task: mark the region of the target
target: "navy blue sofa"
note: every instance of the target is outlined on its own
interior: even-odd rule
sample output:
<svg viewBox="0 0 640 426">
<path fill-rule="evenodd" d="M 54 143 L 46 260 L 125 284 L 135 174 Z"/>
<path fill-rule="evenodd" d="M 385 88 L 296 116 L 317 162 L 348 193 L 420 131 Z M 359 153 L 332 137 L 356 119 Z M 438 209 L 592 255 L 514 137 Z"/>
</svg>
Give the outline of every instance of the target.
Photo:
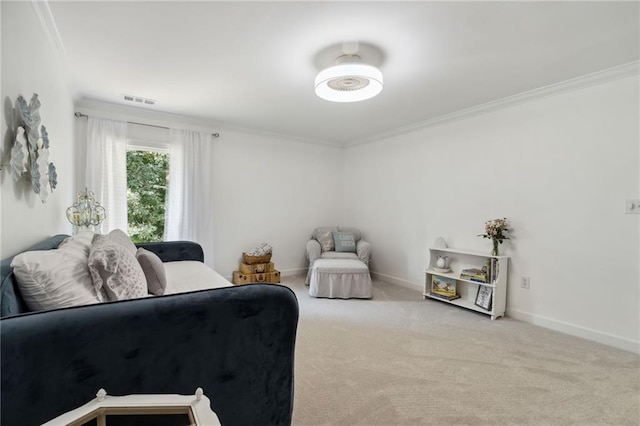
<svg viewBox="0 0 640 426">
<path fill-rule="evenodd" d="M 298 304 L 294 293 L 283 285 L 257 284 L 30 313 L 20 295 L 10 266 L 11 258 L 1 262 L 0 313 L 1 404 L 0 425 L 34 425 L 43 423 L 94 398 L 98 389 L 103 388 L 112 395 L 168 393 L 175 394 L 192 394 L 197 387 L 203 388 L 223 426 L 274 425 L 290 425 L 293 407 L 293 378 L 295 341 L 298 318 Z M 203 260 L 201 246 L 191 242 L 167 242 L 141 245 L 159 255 L 163 261 L 188 260 Z M 55 249 L 67 235 L 57 235 L 28 250 Z"/>
</svg>

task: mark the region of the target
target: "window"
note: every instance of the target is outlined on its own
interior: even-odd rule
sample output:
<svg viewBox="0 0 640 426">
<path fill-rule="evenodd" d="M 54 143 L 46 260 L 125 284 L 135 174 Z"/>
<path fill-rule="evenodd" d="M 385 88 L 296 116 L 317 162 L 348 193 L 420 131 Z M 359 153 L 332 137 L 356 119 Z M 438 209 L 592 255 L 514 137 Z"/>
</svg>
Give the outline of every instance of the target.
<svg viewBox="0 0 640 426">
<path fill-rule="evenodd" d="M 134 242 L 162 241 L 164 232 L 165 206 L 167 187 L 169 156 L 168 150 L 130 145 L 127 154 L 127 215 L 129 235 Z"/>
</svg>

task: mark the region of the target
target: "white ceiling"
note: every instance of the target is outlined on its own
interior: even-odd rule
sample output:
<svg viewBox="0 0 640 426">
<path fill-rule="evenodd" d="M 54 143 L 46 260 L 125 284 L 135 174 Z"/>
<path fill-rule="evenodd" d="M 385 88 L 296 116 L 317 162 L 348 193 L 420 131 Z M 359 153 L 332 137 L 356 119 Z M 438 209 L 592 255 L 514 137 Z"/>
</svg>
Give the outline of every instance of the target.
<svg viewBox="0 0 640 426">
<path fill-rule="evenodd" d="M 81 2 L 49 1 L 49 5 L 63 45 L 77 97 L 121 104 L 123 93 L 155 99 L 158 103 L 148 109 L 210 120 L 219 123 L 337 144 L 348 144 L 491 101 L 637 60 L 639 56 L 639 2 L 293 2 L 289 1 L 269 2 Z M 385 86 L 380 96 L 360 103 L 338 104 L 316 98 L 313 87 L 315 75 L 339 53 L 341 42 L 357 41 L 377 47 L 379 55 L 363 54 L 363 59 L 377 64 L 384 74 Z"/>
</svg>

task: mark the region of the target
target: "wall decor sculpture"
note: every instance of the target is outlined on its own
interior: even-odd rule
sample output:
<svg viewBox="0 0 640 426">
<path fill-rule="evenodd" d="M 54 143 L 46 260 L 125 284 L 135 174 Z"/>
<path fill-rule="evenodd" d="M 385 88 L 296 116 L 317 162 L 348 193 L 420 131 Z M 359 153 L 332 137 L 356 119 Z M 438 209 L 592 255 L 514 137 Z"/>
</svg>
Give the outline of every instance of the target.
<svg viewBox="0 0 640 426">
<path fill-rule="evenodd" d="M 17 121 L 16 136 L 12 150 L 10 163 L 12 176 L 16 182 L 25 177 L 30 179 L 34 192 L 39 195 L 42 202 L 46 202 L 49 192 L 54 190 L 57 185 L 57 173 L 55 165 L 49 161 L 49 148 L 50 142 L 46 127 L 42 125 L 39 110 L 41 105 L 37 94 L 33 94 L 29 104 L 21 95 L 17 98 L 16 103 Z"/>
</svg>

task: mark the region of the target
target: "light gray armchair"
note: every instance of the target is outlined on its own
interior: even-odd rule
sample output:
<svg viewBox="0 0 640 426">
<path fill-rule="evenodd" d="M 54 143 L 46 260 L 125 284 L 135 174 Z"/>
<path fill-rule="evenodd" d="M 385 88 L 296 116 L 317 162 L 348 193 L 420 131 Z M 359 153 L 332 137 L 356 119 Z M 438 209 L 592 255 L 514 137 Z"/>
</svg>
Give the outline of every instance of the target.
<svg viewBox="0 0 640 426">
<path fill-rule="evenodd" d="M 361 238 L 361 233 L 359 229 L 351 227 L 326 226 L 316 228 L 306 246 L 306 255 L 309 262 L 309 267 L 306 279 L 305 284 L 309 284 L 313 263 L 318 259 L 352 259 L 361 260 L 368 268 L 371 255 L 371 244 Z M 344 232 L 354 234 L 356 245 L 355 252 L 349 252 L 337 251 L 333 242 L 333 232 Z"/>
</svg>

